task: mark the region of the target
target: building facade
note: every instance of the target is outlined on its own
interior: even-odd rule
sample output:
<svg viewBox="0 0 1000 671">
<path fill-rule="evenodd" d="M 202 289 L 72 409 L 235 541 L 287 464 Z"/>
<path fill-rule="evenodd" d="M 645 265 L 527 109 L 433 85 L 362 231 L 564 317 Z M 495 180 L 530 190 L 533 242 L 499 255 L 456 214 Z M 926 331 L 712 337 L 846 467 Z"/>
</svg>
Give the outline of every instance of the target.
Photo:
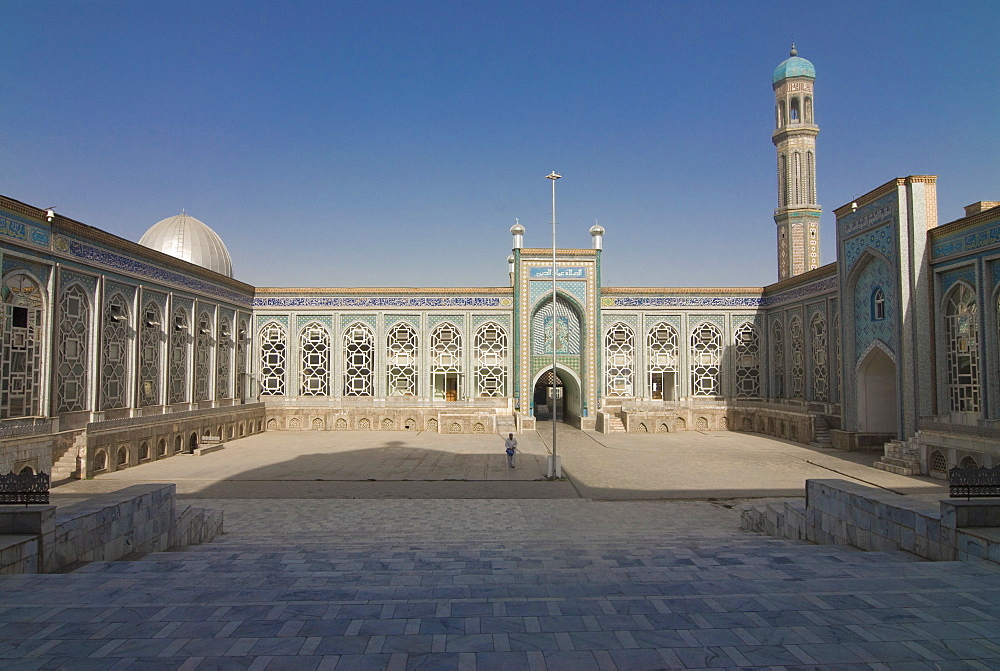
<svg viewBox="0 0 1000 671">
<path fill-rule="evenodd" d="M 765 287 L 707 288 L 614 288 L 600 281 L 605 229 L 593 226 L 591 249 L 552 250 L 523 247 L 524 227 L 514 226 L 505 286 L 481 288 L 256 288 L 233 279 L 228 250 L 211 229 L 185 213 L 154 224 L 138 244 L 9 198 L 0 198 L 0 283 L 4 308 L 0 354 L 0 471 L 51 471 L 55 477 L 87 476 L 167 457 L 192 448 L 207 435 L 226 441 L 263 430 L 356 430 L 486 433 L 531 430 L 538 420 L 554 418 L 585 429 L 608 432 L 745 431 L 841 449 L 884 448 L 883 469 L 940 476 L 953 464 L 1000 464 L 1000 203 L 978 202 L 960 219 L 938 227 L 935 176 L 896 178 L 836 210 L 837 262 L 819 267 L 814 66 L 793 51 L 772 76 L 776 108 L 778 282 Z"/>
</svg>

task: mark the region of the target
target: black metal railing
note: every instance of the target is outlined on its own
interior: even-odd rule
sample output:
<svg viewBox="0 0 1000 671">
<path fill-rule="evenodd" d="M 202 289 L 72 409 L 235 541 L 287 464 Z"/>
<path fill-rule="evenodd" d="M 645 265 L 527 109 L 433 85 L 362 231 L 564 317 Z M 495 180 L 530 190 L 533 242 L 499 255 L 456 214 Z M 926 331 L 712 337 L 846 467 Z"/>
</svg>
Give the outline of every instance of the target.
<svg viewBox="0 0 1000 671">
<path fill-rule="evenodd" d="M 950 492 L 950 497 L 954 498 L 963 497 L 969 498 L 974 497 L 1000 497 L 1000 465 L 991 468 L 979 467 L 954 467 L 949 470 L 948 476 Z"/>
<path fill-rule="evenodd" d="M 11 472 L 5 475 L 0 473 L 0 504 L 49 504 L 50 475 L 45 473 L 33 474 L 28 473 L 18 474 Z"/>
</svg>

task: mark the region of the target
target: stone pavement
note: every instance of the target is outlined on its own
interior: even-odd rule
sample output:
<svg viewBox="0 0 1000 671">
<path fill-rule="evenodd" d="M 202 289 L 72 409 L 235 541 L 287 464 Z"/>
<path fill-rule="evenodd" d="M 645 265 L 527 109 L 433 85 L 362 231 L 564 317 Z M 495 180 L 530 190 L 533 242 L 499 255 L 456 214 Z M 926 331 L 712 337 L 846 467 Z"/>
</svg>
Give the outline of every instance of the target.
<svg viewBox="0 0 1000 671">
<path fill-rule="evenodd" d="M 802 497 L 805 479 L 841 477 L 911 495 L 935 498 L 948 495 L 941 481 L 892 474 L 872 468 L 877 453 L 852 453 L 808 447 L 755 434 L 692 431 L 667 434 L 596 434 L 558 424 L 557 449 L 570 482 L 544 482 L 552 425 L 541 422 L 538 430 L 518 435 L 520 453 L 515 470 L 506 467 L 502 436 L 492 435 L 457 435 L 399 432 L 267 432 L 228 443 L 224 450 L 203 456 L 181 455 L 54 488 L 56 498 L 111 490 L 140 482 L 176 482 L 179 496 L 210 498 L 584 498 L 608 500 Z"/>
<path fill-rule="evenodd" d="M 543 482 L 546 430 L 518 437 L 526 452 L 514 472 L 506 468 L 497 436 L 275 433 L 244 439 L 206 457 L 178 457 L 55 489 L 62 502 L 144 480 L 175 478 L 187 498 L 178 503 L 224 510 L 227 532 L 212 543 L 115 562 L 93 562 L 67 574 L 0 577 L 0 667 L 94 669 L 430 669 L 562 671 L 706 668 L 837 669 L 996 669 L 1000 667 L 1000 579 L 996 564 L 922 561 L 907 553 L 870 553 L 780 540 L 740 531 L 736 502 L 726 498 L 800 495 L 804 477 L 846 477 L 923 497 L 940 496 L 941 483 L 883 473 L 868 466 L 874 455 L 844 454 L 740 434 L 602 435 L 559 430 L 559 449 L 572 482 Z M 401 501 L 409 489 L 422 495 Z"/>
</svg>

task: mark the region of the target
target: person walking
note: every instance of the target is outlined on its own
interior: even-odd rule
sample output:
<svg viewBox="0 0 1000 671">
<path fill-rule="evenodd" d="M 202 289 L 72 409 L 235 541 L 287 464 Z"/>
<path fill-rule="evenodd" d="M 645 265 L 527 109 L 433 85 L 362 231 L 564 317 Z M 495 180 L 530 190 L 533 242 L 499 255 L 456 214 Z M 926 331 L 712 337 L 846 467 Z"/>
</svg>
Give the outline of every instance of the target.
<svg viewBox="0 0 1000 671">
<path fill-rule="evenodd" d="M 506 450 L 508 464 L 510 468 L 515 468 L 515 456 L 518 444 L 513 433 L 509 433 L 508 437 L 505 441 L 505 452 Z"/>
</svg>

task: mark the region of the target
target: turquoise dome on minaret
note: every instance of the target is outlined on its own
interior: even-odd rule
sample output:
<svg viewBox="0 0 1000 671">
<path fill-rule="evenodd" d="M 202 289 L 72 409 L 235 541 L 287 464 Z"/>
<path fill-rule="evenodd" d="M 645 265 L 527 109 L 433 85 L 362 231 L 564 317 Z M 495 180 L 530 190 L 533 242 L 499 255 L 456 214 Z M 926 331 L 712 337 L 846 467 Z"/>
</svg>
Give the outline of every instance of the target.
<svg viewBox="0 0 1000 671">
<path fill-rule="evenodd" d="M 815 69 L 813 64 L 808 60 L 797 56 L 797 51 L 793 42 L 790 52 L 790 57 L 778 65 L 773 74 L 771 83 L 776 84 L 783 79 L 794 77 L 807 77 L 815 80 Z"/>
</svg>

